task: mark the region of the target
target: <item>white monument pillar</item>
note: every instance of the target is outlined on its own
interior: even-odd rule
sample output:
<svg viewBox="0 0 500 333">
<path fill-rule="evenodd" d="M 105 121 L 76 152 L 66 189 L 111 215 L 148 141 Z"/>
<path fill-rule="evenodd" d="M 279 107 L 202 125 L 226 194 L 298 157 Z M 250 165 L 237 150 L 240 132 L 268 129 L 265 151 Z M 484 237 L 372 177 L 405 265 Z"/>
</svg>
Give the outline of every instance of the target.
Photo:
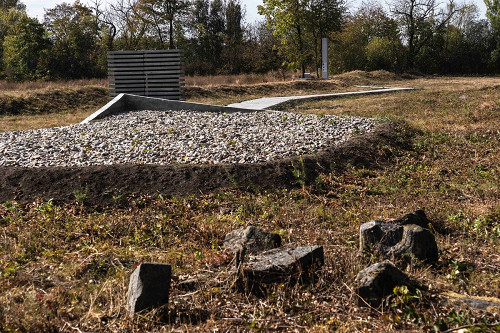
<svg viewBox="0 0 500 333">
<path fill-rule="evenodd" d="M 324 79 L 328 79 L 328 38 L 322 38 L 322 78 Z"/>
</svg>

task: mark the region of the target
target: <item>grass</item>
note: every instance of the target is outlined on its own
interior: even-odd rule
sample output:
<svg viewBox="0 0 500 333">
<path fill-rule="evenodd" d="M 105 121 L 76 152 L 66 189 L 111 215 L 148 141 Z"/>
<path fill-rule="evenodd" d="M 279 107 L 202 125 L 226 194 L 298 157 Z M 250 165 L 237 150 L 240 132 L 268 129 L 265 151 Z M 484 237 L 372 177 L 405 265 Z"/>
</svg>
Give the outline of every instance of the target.
<svg viewBox="0 0 500 333">
<path fill-rule="evenodd" d="M 463 326 L 498 332 L 499 312 L 474 310 L 444 302 L 438 295 L 443 291 L 489 297 L 500 297 L 500 150 L 500 93 L 499 78 L 450 78 L 437 77 L 387 82 L 391 85 L 422 87 L 419 91 L 324 101 L 317 101 L 294 105 L 291 111 L 376 117 L 381 121 L 398 120 L 416 132 L 409 150 L 393 151 L 395 161 L 383 169 L 351 168 L 344 172 L 323 173 L 314 184 L 286 190 L 249 192 L 229 190 L 209 194 L 178 198 L 146 197 L 131 199 L 125 208 L 98 208 L 86 206 L 80 202 L 59 206 L 50 201 L 21 204 L 13 201 L 0 204 L 0 331 L 52 331 L 56 330 L 107 331 L 128 331 L 291 330 L 320 332 L 333 331 L 443 331 Z M 375 259 L 358 256 L 358 230 L 361 223 L 380 218 L 393 218 L 422 207 L 433 222 L 440 253 L 440 262 L 435 266 L 415 266 L 406 272 L 426 288 L 414 294 L 401 287 L 396 290 L 389 307 L 374 310 L 356 306 L 352 283 L 357 273 Z M 267 297 L 261 298 L 240 292 L 231 287 L 235 281 L 225 268 L 232 258 L 220 248 L 226 232 L 249 225 L 255 225 L 280 234 L 284 243 L 325 245 L 326 264 L 315 279 L 304 285 L 285 283 L 269 286 Z M 152 311 L 133 320 L 126 315 L 125 307 L 128 278 L 136 264 L 145 261 L 167 262 L 173 265 L 174 280 L 169 311 Z M 212 276 L 197 293 L 177 289 L 177 281 L 200 273 Z M 379 83 L 371 77 L 366 83 Z"/>
<path fill-rule="evenodd" d="M 293 73 L 280 70 L 278 71 L 273 71 L 263 74 L 256 74 L 252 73 L 248 74 L 232 75 L 219 75 L 197 76 L 186 76 L 185 83 L 187 87 L 193 86 L 202 87 L 206 87 L 224 85 L 238 85 L 259 84 L 273 82 L 285 82 L 291 80 L 293 77 Z"/>
</svg>

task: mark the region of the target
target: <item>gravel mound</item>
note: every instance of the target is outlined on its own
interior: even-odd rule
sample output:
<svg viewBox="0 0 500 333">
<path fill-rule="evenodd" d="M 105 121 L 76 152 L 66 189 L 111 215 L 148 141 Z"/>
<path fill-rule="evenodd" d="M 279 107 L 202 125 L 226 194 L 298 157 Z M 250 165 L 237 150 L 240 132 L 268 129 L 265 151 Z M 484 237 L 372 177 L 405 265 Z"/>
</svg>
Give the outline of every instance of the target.
<svg viewBox="0 0 500 333">
<path fill-rule="evenodd" d="M 364 133 L 374 128 L 374 121 L 364 118 L 315 115 L 283 112 L 276 111 L 223 113 L 186 111 L 134 111 L 115 115 L 91 123 L 44 129 L 0 133 L 0 166 L 42 167 L 51 166 L 79 166 L 125 164 L 168 164 L 191 163 L 213 164 L 218 163 L 253 163 L 271 161 L 287 157 L 313 153 L 328 146 L 340 143 L 355 134 Z"/>
</svg>

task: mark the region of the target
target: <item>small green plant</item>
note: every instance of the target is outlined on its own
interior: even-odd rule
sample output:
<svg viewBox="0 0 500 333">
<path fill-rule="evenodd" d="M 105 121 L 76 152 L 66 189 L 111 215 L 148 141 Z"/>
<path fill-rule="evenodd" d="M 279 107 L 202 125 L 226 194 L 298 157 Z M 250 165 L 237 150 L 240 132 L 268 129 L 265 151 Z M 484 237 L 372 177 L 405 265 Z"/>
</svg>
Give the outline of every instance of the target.
<svg viewBox="0 0 500 333">
<path fill-rule="evenodd" d="M 415 305 L 422 300 L 422 295 L 421 290 L 417 289 L 413 292 L 405 285 L 400 286 L 396 286 L 393 290 L 394 296 L 391 303 L 391 308 L 396 308 L 403 312 L 403 320 L 411 321 L 414 325 L 419 326 L 423 325 L 427 320 L 424 314 L 420 315 L 417 311 Z"/>
<path fill-rule="evenodd" d="M 76 201 L 79 203 L 83 203 L 87 198 L 88 190 L 87 186 L 85 189 L 74 190 L 73 193 L 74 196 Z"/>
<path fill-rule="evenodd" d="M 300 166 L 296 167 L 293 162 L 291 163 L 293 170 L 292 169 L 292 174 L 295 179 L 295 183 L 299 185 L 304 186 L 306 181 L 306 177 L 305 166 L 302 158 L 299 159 Z"/>
<path fill-rule="evenodd" d="M 4 203 L 4 207 L 8 209 L 9 211 L 13 211 L 18 210 L 16 209 L 20 206 L 15 202 L 11 201 L 7 201 Z"/>
<path fill-rule="evenodd" d="M 48 213 L 52 212 L 54 209 L 53 199 L 50 199 L 45 203 L 40 204 L 34 209 L 41 212 Z"/>
<path fill-rule="evenodd" d="M 200 251 L 196 251 L 195 250 L 194 255 L 195 260 L 201 260 L 205 258 L 204 254 Z"/>
</svg>

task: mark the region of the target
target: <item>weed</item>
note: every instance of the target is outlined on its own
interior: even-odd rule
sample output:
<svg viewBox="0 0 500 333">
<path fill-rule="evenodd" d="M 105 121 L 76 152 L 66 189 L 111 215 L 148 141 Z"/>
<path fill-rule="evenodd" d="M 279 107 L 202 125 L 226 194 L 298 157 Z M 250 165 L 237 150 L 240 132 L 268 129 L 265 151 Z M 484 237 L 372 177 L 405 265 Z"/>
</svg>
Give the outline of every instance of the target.
<svg viewBox="0 0 500 333">
<path fill-rule="evenodd" d="M 83 202 L 87 199 L 88 191 L 88 187 L 84 188 L 86 189 L 78 189 L 73 191 L 73 196 L 74 194 L 75 200 L 79 203 L 85 203 Z"/>
<path fill-rule="evenodd" d="M 299 166 L 294 165 L 293 160 L 291 163 L 293 169 L 292 170 L 292 174 L 295 180 L 295 184 L 302 186 L 304 186 L 306 181 L 306 175 L 305 166 L 302 158 L 299 158 Z"/>
</svg>

